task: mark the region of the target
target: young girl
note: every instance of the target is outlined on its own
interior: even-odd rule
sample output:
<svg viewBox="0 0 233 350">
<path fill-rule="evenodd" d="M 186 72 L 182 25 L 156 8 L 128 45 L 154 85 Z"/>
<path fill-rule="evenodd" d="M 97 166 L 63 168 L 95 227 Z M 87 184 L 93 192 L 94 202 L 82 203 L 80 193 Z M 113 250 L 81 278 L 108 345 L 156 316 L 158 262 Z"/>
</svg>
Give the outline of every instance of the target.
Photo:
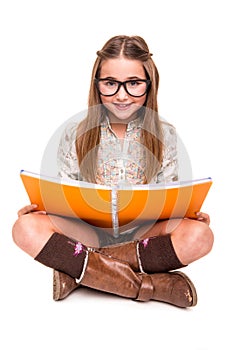
<svg viewBox="0 0 233 350">
<path fill-rule="evenodd" d="M 171 219 L 138 225 L 132 224 L 122 228 L 118 238 L 114 237 L 111 231 L 94 227 L 80 221 L 50 215 L 37 211 L 37 204 L 33 203 L 19 210 L 17 220 L 13 227 L 13 239 L 17 245 L 36 260 L 54 270 L 54 300 L 63 299 L 80 285 L 134 299 L 143 301 L 152 300 L 162 301 L 181 307 L 188 307 L 196 305 L 197 297 L 194 285 L 184 273 L 179 271 L 171 271 L 184 267 L 209 253 L 213 244 L 213 234 L 209 226 L 210 220 L 208 214 L 198 212 L 196 219 Z M 159 75 L 151 54 L 145 41 L 140 36 L 117 36 L 110 39 L 97 54 L 97 58 L 93 68 L 89 96 L 87 117 L 77 125 L 71 125 L 65 131 L 58 150 L 59 176 L 103 184 L 115 184 L 123 182 L 135 184 L 172 182 L 178 180 L 178 169 L 175 128 L 171 125 L 161 121 L 158 116 L 157 95 L 159 80 Z"/>
</svg>

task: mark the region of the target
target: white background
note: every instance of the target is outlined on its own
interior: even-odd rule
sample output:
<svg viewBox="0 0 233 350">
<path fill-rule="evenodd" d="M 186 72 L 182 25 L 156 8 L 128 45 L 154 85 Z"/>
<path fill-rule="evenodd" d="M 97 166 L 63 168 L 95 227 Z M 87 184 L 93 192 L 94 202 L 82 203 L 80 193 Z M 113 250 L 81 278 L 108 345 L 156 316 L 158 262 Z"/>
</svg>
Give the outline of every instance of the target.
<svg viewBox="0 0 233 350">
<path fill-rule="evenodd" d="M 98 1 L 9 0 L 0 2 L 0 25 L 1 47 L 0 61 L 1 170 L 0 263 L 0 314 L 1 326 L 0 349 L 62 349 L 90 347 L 97 349 L 185 349 L 194 350 L 233 349 L 233 343 L 231 334 L 232 300 L 232 227 L 231 222 L 232 170 L 232 92 L 233 70 L 231 1 L 148 0 L 140 1 L 136 0 Z M 186 268 L 186 272 L 196 285 L 199 301 L 195 308 L 185 310 L 154 302 L 142 303 L 80 289 L 62 302 L 53 302 L 52 297 L 52 271 L 33 260 L 14 245 L 11 236 L 11 229 L 18 209 L 27 204 L 28 200 L 19 177 L 20 168 L 38 172 L 43 153 L 48 141 L 56 129 L 69 118 L 86 108 L 92 66 L 96 57 L 96 53 L 111 36 L 120 34 L 141 35 L 147 41 L 160 73 L 159 107 L 161 115 L 175 125 L 189 153 L 192 163 L 194 177 L 212 176 L 213 184 L 203 209 L 211 215 L 211 226 L 215 234 L 215 243 L 212 252 L 206 257 Z"/>
</svg>

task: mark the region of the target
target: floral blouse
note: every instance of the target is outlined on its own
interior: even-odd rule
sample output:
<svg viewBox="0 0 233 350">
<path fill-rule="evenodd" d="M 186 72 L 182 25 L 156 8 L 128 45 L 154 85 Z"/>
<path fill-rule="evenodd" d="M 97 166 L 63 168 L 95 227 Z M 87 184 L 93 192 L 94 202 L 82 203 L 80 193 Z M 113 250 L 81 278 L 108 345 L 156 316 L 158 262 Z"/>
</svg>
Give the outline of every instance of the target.
<svg viewBox="0 0 233 350">
<path fill-rule="evenodd" d="M 144 183 L 145 176 L 143 169 L 145 169 L 145 158 L 143 148 L 139 141 L 142 127 L 142 120 L 138 118 L 128 123 L 126 133 L 124 139 L 119 139 L 112 129 L 108 117 L 101 123 L 101 134 L 98 152 L 97 167 L 97 172 L 96 183 L 106 185 L 113 185 L 123 183 L 139 184 Z M 80 174 L 76 151 L 76 134 L 77 124 L 72 122 L 65 130 L 61 139 L 58 150 L 58 173 L 61 178 L 70 178 L 76 180 L 81 180 L 85 181 Z M 151 183 L 165 183 L 178 180 L 177 144 L 177 137 L 175 127 L 163 121 L 162 125 L 164 140 L 164 148 L 163 161 L 160 169 L 156 176 L 152 179 Z"/>
</svg>

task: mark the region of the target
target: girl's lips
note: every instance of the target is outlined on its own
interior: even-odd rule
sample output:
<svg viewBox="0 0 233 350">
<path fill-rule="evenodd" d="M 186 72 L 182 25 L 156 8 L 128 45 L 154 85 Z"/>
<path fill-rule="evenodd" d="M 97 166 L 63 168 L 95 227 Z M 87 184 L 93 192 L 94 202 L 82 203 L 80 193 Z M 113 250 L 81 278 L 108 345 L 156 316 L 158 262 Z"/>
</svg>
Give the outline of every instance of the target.
<svg viewBox="0 0 233 350">
<path fill-rule="evenodd" d="M 126 110 L 130 108 L 131 104 L 131 103 L 126 104 L 118 103 L 114 103 L 114 106 L 119 110 Z"/>
</svg>

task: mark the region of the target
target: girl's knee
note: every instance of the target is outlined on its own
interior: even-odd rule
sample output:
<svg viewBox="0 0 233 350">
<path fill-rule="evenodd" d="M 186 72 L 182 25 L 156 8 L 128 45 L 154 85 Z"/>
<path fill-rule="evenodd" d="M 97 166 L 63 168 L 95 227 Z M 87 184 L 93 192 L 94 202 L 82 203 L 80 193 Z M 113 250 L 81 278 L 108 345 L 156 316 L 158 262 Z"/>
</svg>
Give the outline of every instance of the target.
<svg viewBox="0 0 233 350">
<path fill-rule="evenodd" d="M 203 233 L 205 245 L 206 247 L 206 254 L 208 254 L 212 249 L 214 241 L 214 236 L 212 231 L 208 225 L 204 224 L 206 226 Z"/>
<path fill-rule="evenodd" d="M 32 257 L 35 257 L 43 247 L 54 232 L 53 226 L 52 226 L 49 218 L 47 215 L 39 214 L 35 214 L 29 213 L 31 214 L 26 214 L 19 217 L 15 223 L 12 230 L 13 239 L 17 246 L 18 246 Z"/>
<path fill-rule="evenodd" d="M 201 222 L 197 220 L 186 219 L 182 221 L 180 227 L 179 225 L 179 230 L 173 233 L 173 243 L 175 244 L 175 248 L 178 256 L 185 266 L 190 263 L 203 257 L 208 254 L 211 250 L 213 245 L 214 239 L 213 233 L 209 226 L 205 223 Z"/>
<path fill-rule="evenodd" d="M 194 220 L 196 221 L 193 221 L 192 229 L 190 233 L 192 236 L 195 242 L 193 243 L 198 247 L 199 247 L 201 255 L 203 256 L 208 254 L 211 250 L 213 246 L 214 240 L 214 236 L 212 231 L 208 225 L 204 223 Z"/>
<path fill-rule="evenodd" d="M 28 215 L 23 215 L 18 218 L 14 224 L 12 229 L 12 233 L 13 241 L 19 246 L 21 246 L 21 243 L 24 239 L 24 237 L 26 233 L 27 229 L 27 223 L 29 223 L 29 220 Z"/>
<path fill-rule="evenodd" d="M 19 217 L 14 224 L 12 230 L 12 236 L 13 240 L 17 246 L 26 251 L 27 251 L 27 246 L 33 241 L 35 229 L 34 230 L 35 224 L 34 222 L 36 218 L 34 214 L 27 214 Z"/>
</svg>

